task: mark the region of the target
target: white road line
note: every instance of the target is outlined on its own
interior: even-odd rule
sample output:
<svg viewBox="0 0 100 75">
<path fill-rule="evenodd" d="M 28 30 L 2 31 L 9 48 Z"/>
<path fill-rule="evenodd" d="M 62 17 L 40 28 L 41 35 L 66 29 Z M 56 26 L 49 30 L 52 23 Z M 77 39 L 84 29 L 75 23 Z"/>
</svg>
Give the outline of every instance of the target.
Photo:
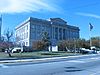
<svg viewBox="0 0 100 75">
<path fill-rule="evenodd" d="M 92 59 L 100 59 L 100 57 L 98 58 L 89 58 Z"/>
<path fill-rule="evenodd" d="M 65 62 L 70 62 L 81 63 L 85 63 L 85 61 L 75 60 L 69 60 L 71 61 L 67 61 Z"/>
</svg>

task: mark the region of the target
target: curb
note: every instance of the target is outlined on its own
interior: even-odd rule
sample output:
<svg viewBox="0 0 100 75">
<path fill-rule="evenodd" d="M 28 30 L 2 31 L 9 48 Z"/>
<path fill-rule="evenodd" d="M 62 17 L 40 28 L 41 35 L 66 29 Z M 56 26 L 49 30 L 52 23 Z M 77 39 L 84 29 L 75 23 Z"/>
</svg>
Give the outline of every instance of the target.
<svg viewBox="0 0 100 75">
<path fill-rule="evenodd" d="M 63 60 L 68 60 L 66 59 L 72 60 L 76 58 L 89 57 L 95 56 L 99 56 L 100 54 L 91 54 L 87 55 L 83 55 L 73 56 L 61 57 L 57 57 L 47 58 L 35 59 L 24 59 L 12 60 L 6 60 L 0 61 L 0 65 L 2 63 L 13 63 L 26 62 L 41 62 L 46 61 L 44 62 L 49 61 L 56 61 L 60 59 Z"/>
</svg>

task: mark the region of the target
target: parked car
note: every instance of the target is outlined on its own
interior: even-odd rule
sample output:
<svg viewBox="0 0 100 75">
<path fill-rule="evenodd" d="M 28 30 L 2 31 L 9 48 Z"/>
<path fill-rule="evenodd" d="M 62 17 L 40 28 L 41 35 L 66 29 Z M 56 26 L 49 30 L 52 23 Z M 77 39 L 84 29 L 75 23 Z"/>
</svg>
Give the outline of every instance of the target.
<svg viewBox="0 0 100 75">
<path fill-rule="evenodd" d="M 12 53 L 17 53 L 21 52 L 21 48 L 20 47 L 16 47 L 12 49 Z"/>
<path fill-rule="evenodd" d="M 96 50 L 97 54 L 99 54 L 100 52 L 100 50 Z"/>
<path fill-rule="evenodd" d="M 80 51 L 82 54 L 88 54 L 97 53 L 93 50 L 85 49 L 86 48 L 81 48 Z"/>
</svg>

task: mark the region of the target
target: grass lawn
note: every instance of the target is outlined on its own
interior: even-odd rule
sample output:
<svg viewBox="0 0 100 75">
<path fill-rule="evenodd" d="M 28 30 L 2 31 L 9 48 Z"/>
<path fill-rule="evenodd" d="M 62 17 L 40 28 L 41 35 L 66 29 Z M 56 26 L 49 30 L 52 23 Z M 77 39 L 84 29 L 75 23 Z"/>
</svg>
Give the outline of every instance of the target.
<svg viewBox="0 0 100 75">
<path fill-rule="evenodd" d="M 35 58 L 33 59 L 37 58 L 41 58 L 54 57 L 66 56 L 70 56 L 75 55 L 75 53 L 61 52 L 48 52 L 44 51 L 40 51 L 38 52 L 33 52 L 19 53 L 14 53 L 10 54 L 13 56 L 10 58 Z M 0 58 L 9 58 L 8 54 L 6 53 L 0 53 Z M 76 54 L 79 55 L 81 54 Z"/>
</svg>

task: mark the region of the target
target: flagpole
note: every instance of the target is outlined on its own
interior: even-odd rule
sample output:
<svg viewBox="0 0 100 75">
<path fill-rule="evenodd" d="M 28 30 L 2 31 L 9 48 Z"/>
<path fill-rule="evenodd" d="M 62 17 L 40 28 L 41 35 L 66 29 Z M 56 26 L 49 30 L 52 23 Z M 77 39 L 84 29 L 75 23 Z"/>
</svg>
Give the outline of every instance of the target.
<svg viewBox="0 0 100 75">
<path fill-rule="evenodd" d="M 91 35 L 91 31 L 89 29 L 89 33 L 90 43 L 90 50 L 92 45 Z"/>
<path fill-rule="evenodd" d="M 89 32 L 90 44 L 90 48 L 91 50 L 92 43 L 91 34 L 91 30 L 92 32 L 93 27 L 90 22 L 89 24 Z"/>
</svg>

